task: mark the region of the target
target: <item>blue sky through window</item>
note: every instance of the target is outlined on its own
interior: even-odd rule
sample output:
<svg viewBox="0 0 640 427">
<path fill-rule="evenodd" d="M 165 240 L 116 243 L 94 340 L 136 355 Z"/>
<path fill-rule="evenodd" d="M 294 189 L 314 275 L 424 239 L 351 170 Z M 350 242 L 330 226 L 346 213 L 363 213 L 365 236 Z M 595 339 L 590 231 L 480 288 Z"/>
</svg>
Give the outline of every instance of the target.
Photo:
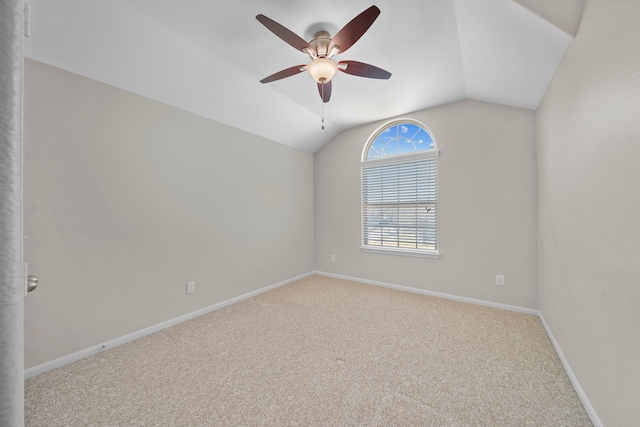
<svg viewBox="0 0 640 427">
<path fill-rule="evenodd" d="M 405 154 L 433 149 L 435 145 L 431 135 L 424 129 L 418 125 L 413 123 L 398 123 L 380 132 L 371 145 L 367 154 L 367 159 L 371 159 L 389 156 Z"/>
</svg>

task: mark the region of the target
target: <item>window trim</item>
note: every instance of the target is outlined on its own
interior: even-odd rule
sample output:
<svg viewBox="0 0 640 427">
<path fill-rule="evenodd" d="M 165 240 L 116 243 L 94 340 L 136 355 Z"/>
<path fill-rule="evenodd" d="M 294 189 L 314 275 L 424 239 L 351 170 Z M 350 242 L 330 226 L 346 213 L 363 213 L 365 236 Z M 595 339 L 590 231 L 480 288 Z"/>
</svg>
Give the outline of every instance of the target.
<svg viewBox="0 0 640 427">
<path fill-rule="evenodd" d="M 361 182 L 360 197 L 361 197 L 360 206 L 361 215 L 360 222 L 360 244 L 359 248 L 360 252 L 407 256 L 435 259 L 440 259 L 439 219 L 437 223 L 436 230 L 438 234 L 437 245 L 437 250 L 433 251 L 421 249 L 414 249 L 364 245 L 363 240 L 364 237 L 363 232 L 364 223 L 362 198 L 363 196 L 363 185 L 362 178 L 363 168 L 388 164 L 399 164 L 408 163 L 430 158 L 438 158 L 440 153 L 433 135 L 427 126 L 413 119 L 405 119 L 391 120 L 378 128 L 369 138 L 363 150 L 360 163 Z M 431 137 L 435 148 L 411 153 L 393 155 L 370 159 L 367 159 L 369 149 L 381 133 L 387 129 L 400 124 L 409 123 L 419 126 L 427 132 Z"/>
<path fill-rule="evenodd" d="M 417 257 L 433 259 L 438 259 L 442 256 L 439 251 L 435 252 L 430 252 L 422 250 L 408 249 L 386 247 L 382 247 L 378 248 L 371 246 L 367 246 L 361 245 L 359 248 L 361 252 L 370 253 L 384 254 Z"/>
<path fill-rule="evenodd" d="M 372 165 L 395 164 L 409 163 L 414 161 L 423 159 L 428 158 L 439 157 L 439 149 L 435 148 L 434 149 L 426 150 L 413 153 L 396 155 L 366 160 L 361 160 L 360 167 Z"/>
</svg>

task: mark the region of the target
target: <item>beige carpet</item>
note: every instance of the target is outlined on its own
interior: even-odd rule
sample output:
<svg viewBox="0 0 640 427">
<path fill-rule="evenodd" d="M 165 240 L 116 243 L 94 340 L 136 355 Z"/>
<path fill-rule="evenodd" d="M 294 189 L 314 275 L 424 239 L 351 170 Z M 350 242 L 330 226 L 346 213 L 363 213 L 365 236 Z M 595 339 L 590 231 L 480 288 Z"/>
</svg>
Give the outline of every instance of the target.
<svg viewBox="0 0 640 427">
<path fill-rule="evenodd" d="M 319 276 L 312 276 L 80 361 L 28 379 L 25 384 L 26 426 L 496 426 L 587 426 L 591 424 L 537 317 Z"/>
</svg>

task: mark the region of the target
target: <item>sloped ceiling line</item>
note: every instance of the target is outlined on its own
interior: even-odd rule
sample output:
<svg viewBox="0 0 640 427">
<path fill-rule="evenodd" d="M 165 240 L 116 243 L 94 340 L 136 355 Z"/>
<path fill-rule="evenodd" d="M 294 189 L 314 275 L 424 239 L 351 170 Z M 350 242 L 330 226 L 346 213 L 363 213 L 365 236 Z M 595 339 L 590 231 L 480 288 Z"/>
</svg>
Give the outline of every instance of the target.
<svg viewBox="0 0 640 427">
<path fill-rule="evenodd" d="M 566 33 L 573 38 L 576 35 L 581 21 L 582 14 L 586 0 L 512 0 L 550 23 Z"/>
<path fill-rule="evenodd" d="M 264 2 L 260 0 L 238 0 L 232 3 L 191 0 L 180 2 L 149 0 L 114 0 L 107 2 L 75 0 L 27 0 L 31 6 L 31 37 L 24 39 L 25 56 L 164 103 L 302 150 L 314 152 L 342 131 L 364 124 L 468 98 L 532 109 L 536 108 L 572 38 L 520 4 L 536 3 L 532 0 L 415 0 L 376 0 L 382 13 L 367 32 L 341 59 L 359 60 L 393 72 L 390 80 L 365 79 L 340 73 L 335 78 L 331 102 L 325 105 L 325 131 L 320 126 L 321 105 L 313 79 L 305 73 L 264 85 L 258 80 L 277 71 L 304 62 L 304 55 L 284 43 L 264 28 L 255 18 L 258 12 L 270 17 L 303 37 L 321 22 L 338 29 L 369 6 L 371 0 L 345 3 L 341 0 Z M 553 0 L 543 0 L 554 12 Z"/>
</svg>

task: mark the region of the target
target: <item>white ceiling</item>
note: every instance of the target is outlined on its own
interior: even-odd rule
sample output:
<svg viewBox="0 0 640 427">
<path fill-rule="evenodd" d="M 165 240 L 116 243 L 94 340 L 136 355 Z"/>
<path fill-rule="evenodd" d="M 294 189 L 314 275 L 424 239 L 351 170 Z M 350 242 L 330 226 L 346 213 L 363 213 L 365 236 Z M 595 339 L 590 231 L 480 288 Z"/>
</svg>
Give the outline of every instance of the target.
<svg viewBox="0 0 640 427">
<path fill-rule="evenodd" d="M 322 105 L 315 82 L 306 72 L 265 85 L 258 80 L 283 69 L 308 62 L 308 58 L 272 34 L 254 18 L 261 12 L 309 41 L 317 29 L 326 29 L 332 34 L 373 3 L 369 0 L 338 1 L 280 0 L 276 1 L 238 0 L 231 2 L 198 0 L 27 0 L 31 7 L 31 34 L 24 42 L 25 56 L 177 107 L 299 149 L 314 152 L 340 132 L 351 127 L 467 98 L 532 109 L 536 109 L 572 38 L 584 0 L 564 0 L 573 6 L 561 8 L 552 5 L 558 0 L 379 0 L 374 3 L 382 10 L 379 17 L 361 39 L 338 59 L 351 59 L 375 65 L 393 73 L 390 80 L 365 79 L 341 73 L 334 77 L 331 101 L 324 105 L 325 130 L 321 130 Z"/>
</svg>

